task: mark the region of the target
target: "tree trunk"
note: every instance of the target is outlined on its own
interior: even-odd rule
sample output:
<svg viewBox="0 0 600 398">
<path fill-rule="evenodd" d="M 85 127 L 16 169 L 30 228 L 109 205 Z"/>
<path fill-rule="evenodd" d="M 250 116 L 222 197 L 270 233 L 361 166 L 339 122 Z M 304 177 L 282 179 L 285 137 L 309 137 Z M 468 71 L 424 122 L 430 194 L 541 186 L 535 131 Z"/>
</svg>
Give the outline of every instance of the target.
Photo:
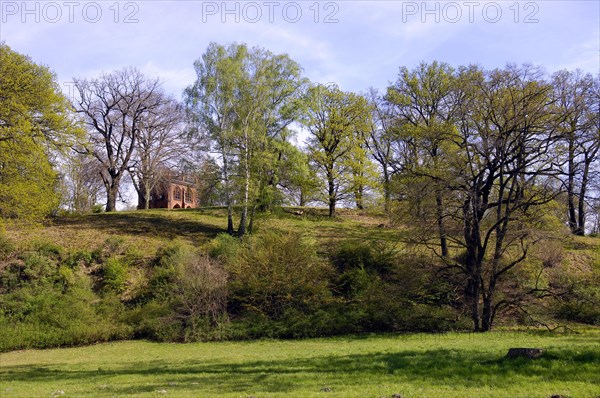
<svg viewBox="0 0 600 398">
<path fill-rule="evenodd" d="M 107 186 L 107 200 L 105 212 L 111 212 L 116 211 L 116 202 L 118 191 L 118 184 L 117 184 L 112 183 L 108 188 Z"/>
<path fill-rule="evenodd" d="M 240 223 L 238 231 L 238 237 L 243 237 L 246 233 L 247 224 L 248 206 L 249 199 L 250 177 L 249 152 L 248 146 L 248 142 L 247 131 L 245 134 L 246 142 L 245 155 L 244 176 L 243 203 L 241 216 Z"/>
<path fill-rule="evenodd" d="M 575 174 L 574 153 L 574 146 L 573 139 L 569 139 L 568 156 L 568 169 L 567 198 L 568 204 L 569 226 L 571 233 L 575 234 L 577 230 L 577 221 L 574 196 L 575 196 L 574 190 L 575 192 L 574 179 Z"/>
<path fill-rule="evenodd" d="M 479 246 L 479 229 L 477 225 L 476 212 L 472 207 L 471 200 L 467 199 L 463 206 L 464 230 L 464 236 L 466 247 L 466 251 L 464 263 L 467 280 L 465 288 L 465 302 L 469 309 L 473 325 L 473 329 L 477 332 L 481 330 L 480 323 L 480 313 L 479 300 L 480 296 L 481 260 L 480 256 L 478 252 Z"/>
<path fill-rule="evenodd" d="M 436 192 L 436 205 L 437 219 L 439 238 L 440 239 L 441 253 L 443 257 L 447 257 L 449 255 L 448 250 L 446 232 L 444 223 L 443 208 L 443 200 L 441 190 L 438 189 Z"/>
<path fill-rule="evenodd" d="M 230 187 L 229 175 L 228 170 L 228 162 L 227 155 L 223 149 L 223 178 L 225 186 L 225 191 L 227 211 L 227 234 L 234 236 L 233 217 L 233 211 L 231 198 Z"/>
<path fill-rule="evenodd" d="M 253 229 L 254 219 L 255 215 L 256 205 L 252 207 L 250 213 L 250 217 L 248 225 L 248 233 L 251 234 L 253 233 Z"/>
<path fill-rule="evenodd" d="M 144 201 L 144 209 L 150 209 L 150 202 L 151 190 L 150 186 L 147 185 L 149 184 L 145 184 Z"/>
<path fill-rule="evenodd" d="M 306 200 L 304 192 L 302 188 L 300 188 L 299 206 L 302 207 L 304 207 L 306 204 Z"/>
<path fill-rule="evenodd" d="M 589 170 L 591 162 L 586 155 L 584 163 L 584 168 L 581 182 L 581 186 L 578 201 L 578 222 L 577 228 L 574 232 L 576 235 L 583 236 L 585 235 L 585 221 L 586 223 L 585 200 L 587 191 L 587 187 L 589 176 Z"/>
<path fill-rule="evenodd" d="M 228 214 L 227 219 L 227 233 L 230 235 L 234 235 L 233 218 L 233 213 L 231 204 L 229 203 L 227 207 Z"/>
<path fill-rule="evenodd" d="M 483 302 L 483 307 L 480 332 L 486 332 L 491 330 L 494 316 L 493 305 L 494 298 L 494 294 L 496 287 L 496 277 L 492 276 L 490 279 L 487 291 L 484 295 Z"/>
<path fill-rule="evenodd" d="M 389 214 L 390 212 L 390 200 L 391 196 L 390 189 L 389 172 L 387 169 L 387 165 L 383 165 L 384 183 L 383 182 L 384 194 L 384 208 L 385 214 Z"/>
<path fill-rule="evenodd" d="M 357 187 L 356 191 L 355 192 L 355 200 L 357 209 L 362 210 L 364 209 L 364 203 L 363 199 L 364 193 L 364 186 L 360 185 L 362 186 Z"/>
<path fill-rule="evenodd" d="M 328 176 L 328 199 L 329 213 L 329 217 L 332 218 L 336 216 L 335 206 L 336 206 L 335 184 L 332 176 Z"/>
</svg>

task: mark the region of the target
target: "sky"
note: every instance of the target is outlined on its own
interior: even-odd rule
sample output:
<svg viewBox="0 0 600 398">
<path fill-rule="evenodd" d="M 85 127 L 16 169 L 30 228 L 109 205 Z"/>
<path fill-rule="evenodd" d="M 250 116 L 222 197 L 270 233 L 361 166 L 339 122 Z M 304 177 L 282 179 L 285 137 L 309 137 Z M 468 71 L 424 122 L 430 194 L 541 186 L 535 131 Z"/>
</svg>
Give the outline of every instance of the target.
<svg viewBox="0 0 600 398">
<path fill-rule="evenodd" d="M 544 67 L 549 74 L 560 69 L 579 69 L 596 75 L 600 73 L 600 2 L 596 0 L 480 1 L 379 1 L 339 0 L 335 1 L 301 0 L 212 1 L 178 0 L 167 1 L 69 0 L 62 1 L 0 0 L 0 39 L 17 52 L 30 56 L 34 62 L 46 65 L 56 73 L 58 82 L 65 94 L 70 95 L 73 78 L 89 78 L 129 66 L 135 66 L 149 77 L 162 79 L 164 90 L 178 98 L 182 98 L 182 91 L 195 81 L 193 62 L 202 56 L 210 42 L 225 44 L 236 42 L 264 48 L 276 54 L 286 53 L 303 67 L 305 76 L 315 82 L 337 84 L 345 91 L 366 92 L 372 87 L 382 91 L 397 78 L 399 67 L 413 68 L 421 62 L 441 61 L 454 66 L 477 64 L 486 68 L 502 68 L 508 63 L 529 63 Z M 135 203 L 134 193 L 128 192 L 129 202 Z M 303 141 L 301 130 L 297 142 Z"/>
<path fill-rule="evenodd" d="M 183 89 L 195 81 L 193 62 L 201 56 L 211 41 L 223 44 L 241 42 L 267 49 L 276 54 L 286 53 L 303 67 L 305 76 L 318 83 L 336 83 L 344 90 L 365 93 L 371 86 L 382 91 L 397 78 L 399 66 L 413 68 L 421 62 L 437 60 L 455 66 L 475 63 L 487 68 L 502 67 L 509 63 L 542 65 L 549 74 L 560 69 L 578 69 L 595 74 L 600 73 L 600 2 L 594 0 L 482 1 L 319 1 L 313 0 L 201 1 L 191 0 L 97 1 L 77 0 L 55 1 L 0 0 L 0 39 L 17 52 L 29 55 L 35 62 L 46 65 L 57 74 L 57 80 L 67 94 L 73 78 L 89 78 L 127 66 L 135 66 L 148 76 L 161 78 L 166 91 L 179 98 Z"/>
</svg>

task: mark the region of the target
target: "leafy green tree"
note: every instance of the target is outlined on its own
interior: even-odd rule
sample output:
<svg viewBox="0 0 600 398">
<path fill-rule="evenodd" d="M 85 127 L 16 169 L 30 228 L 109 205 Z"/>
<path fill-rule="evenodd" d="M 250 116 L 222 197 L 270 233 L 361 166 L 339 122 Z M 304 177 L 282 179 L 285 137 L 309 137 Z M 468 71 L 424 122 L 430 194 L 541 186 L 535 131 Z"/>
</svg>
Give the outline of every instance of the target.
<svg viewBox="0 0 600 398">
<path fill-rule="evenodd" d="M 233 236 L 234 231 L 233 222 L 233 196 L 232 177 L 237 157 L 234 146 L 234 137 L 236 130 L 236 116 L 235 107 L 238 95 L 236 91 L 241 78 L 242 64 L 247 55 L 247 48 L 243 46 L 233 45 L 226 48 L 213 42 L 209 46 L 204 54 L 194 64 L 197 77 L 196 82 L 185 90 L 185 99 L 190 121 L 200 141 L 206 143 L 207 149 L 220 158 L 219 162 L 227 211 L 227 232 Z"/>
<path fill-rule="evenodd" d="M 376 89 L 371 89 L 368 98 L 373 112 L 371 127 L 366 142 L 371 157 L 378 163 L 381 170 L 381 177 L 384 196 L 384 209 L 386 214 L 390 214 L 392 186 L 392 177 L 395 162 L 394 155 L 394 145 L 396 142 L 400 120 L 396 118 L 393 105 L 378 93 Z"/>
<path fill-rule="evenodd" d="M 278 186 L 287 197 L 289 203 L 293 205 L 304 206 L 308 203 L 317 199 L 320 182 L 314 170 L 310 165 L 309 159 L 307 153 L 291 144 L 292 143 L 286 143 L 287 148 L 282 153 L 279 170 L 279 177 Z"/>
<path fill-rule="evenodd" d="M 228 232 L 233 235 L 233 209 L 235 187 L 239 189 L 242 210 L 238 235 L 243 236 L 252 226 L 248 224 L 249 210 L 253 213 L 258 202 L 269 197 L 277 179 L 277 165 L 281 158 L 281 150 L 285 148 L 283 144 L 290 136 L 288 127 L 294 120 L 299 108 L 299 97 L 304 80 L 300 76 L 301 68 L 286 55 L 276 55 L 259 48 L 248 49 L 245 44 L 233 44 L 227 47 L 212 42 L 205 54 L 195 63 L 197 81 L 186 90 L 186 101 L 191 119 L 200 136 L 208 141 L 209 149 L 219 155 L 228 211 Z"/>
<path fill-rule="evenodd" d="M 451 141 L 447 138 L 454 133 L 455 126 L 454 122 L 456 103 L 454 86 L 455 82 L 453 69 L 449 65 L 442 63 L 434 62 L 430 64 L 422 63 L 411 72 L 405 67 L 401 68 L 397 82 L 388 88 L 387 99 L 394 105 L 399 116 L 403 134 L 413 147 L 414 152 L 418 154 L 419 162 L 410 162 L 403 171 L 409 173 L 418 178 L 424 178 L 428 183 L 428 188 L 433 190 L 435 197 L 435 212 L 442 257 L 449 254 L 445 222 L 446 216 L 446 207 L 444 203 L 444 188 L 443 184 L 444 176 L 448 171 L 444 164 L 444 158 L 449 155 Z"/>
<path fill-rule="evenodd" d="M 28 57 L 13 51 L 5 43 L 0 43 L 0 217 L 8 218 L 38 219 L 51 213 L 59 204 L 57 189 L 57 174 L 53 164 L 53 151 L 70 146 L 76 136 L 77 130 L 72 120 L 68 102 L 60 91 L 54 75 L 47 67 L 36 64 Z"/>
<path fill-rule="evenodd" d="M 371 121 L 371 113 L 368 103 L 364 97 L 348 92 L 344 92 L 334 85 L 327 86 L 317 85 L 309 88 L 307 96 L 307 112 L 301 119 L 304 126 L 309 130 L 308 147 L 309 158 L 326 184 L 326 199 L 329 209 L 329 216 L 334 218 L 337 202 L 349 198 L 355 186 L 352 182 L 352 162 L 356 163 L 358 158 L 364 155 L 364 151 L 361 147 L 364 132 L 368 131 Z"/>
</svg>

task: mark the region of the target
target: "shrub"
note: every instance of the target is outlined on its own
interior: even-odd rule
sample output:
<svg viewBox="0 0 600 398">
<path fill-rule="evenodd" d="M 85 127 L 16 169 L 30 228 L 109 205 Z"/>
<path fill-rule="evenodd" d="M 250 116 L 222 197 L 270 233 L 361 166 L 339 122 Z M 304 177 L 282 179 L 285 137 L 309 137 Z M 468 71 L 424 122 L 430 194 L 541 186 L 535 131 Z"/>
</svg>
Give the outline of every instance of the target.
<svg viewBox="0 0 600 398">
<path fill-rule="evenodd" d="M 105 300 L 99 300 L 90 288 L 92 284 L 88 275 L 73 273 L 71 277 L 71 284 L 66 290 L 61 286 L 46 286 L 42 289 L 30 284 L 0 297 L 0 350 L 4 351 L 12 349 L 33 348 L 41 348 L 85 344 L 131 337 L 130 329 L 118 318 L 123 309 L 119 301 L 113 301 L 108 307 Z"/>
<path fill-rule="evenodd" d="M 228 234 L 222 233 L 214 238 L 207 246 L 207 251 L 210 257 L 218 259 L 225 263 L 228 263 L 236 261 L 239 252 L 240 246 L 240 240 Z"/>
<path fill-rule="evenodd" d="M 63 264 L 68 267 L 74 269 L 80 266 L 90 266 L 94 260 L 92 252 L 85 250 L 75 250 L 77 251 L 70 252 L 63 261 Z"/>
<path fill-rule="evenodd" d="M 340 273 L 351 269 L 362 268 L 370 272 L 374 272 L 380 274 L 384 274 L 390 271 L 394 266 L 397 252 L 393 244 L 383 241 L 372 241 L 366 242 L 346 241 L 341 243 L 340 247 L 335 251 L 331 257 L 332 262 Z"/>
<path fill-rule="evenodd" d="M 0 225 L 0 259 L 5 257 L 14 252 L 15 248 L 14 244 L 6 237 L 3 228 L 2 230 L 2 225 Z"/>
<path fill-rule="evenodd" d="M 315 242 L 302 235 L 291 233 L 268 232 L 260 235 L 254 235 L 244 240 L 240 248 L 238 262 L 227 265 L 231 276 L 231 295 L 230 308 L 235 314 L 258 313 L 272 319 L 279 319 L 287 309 L 292 308 L 308 313 L 317 309 L 331 297 L 327 285 L 332 272 L 330 266 L 317 255 Z"/>
<path fill-rule="evenodd" d="M 221 339 L 225 337 L 228 321 L 227 310 L 227 273 L 218 261 L 200 253 L 192 247 L 178 241 L 159 250 L 155 259 L 148 291 L 142 305 L 136 310 L 131 319 L 132 324 L 136 325 L 137 334 L 161 340 L 191 341 Z"/>
<path fill-rule="evenodd" d="M 128 274 L 128 266 L 122 259 L 115 257 L 111 257 L 106 260 L 102 267 L 103 285 L 106 290 L 118 293 L 122 293 L 126 289 Z"/>
<path fill-rule="evenodd" d="M 37 242 L 37 240 L 30 243 L 31 249 L 32 250 L 40 254 L 50 257 L 56 257 L 60 256 L 63 252 L 63 248 L 55 243 L 42 240 Z"/>
</svg>

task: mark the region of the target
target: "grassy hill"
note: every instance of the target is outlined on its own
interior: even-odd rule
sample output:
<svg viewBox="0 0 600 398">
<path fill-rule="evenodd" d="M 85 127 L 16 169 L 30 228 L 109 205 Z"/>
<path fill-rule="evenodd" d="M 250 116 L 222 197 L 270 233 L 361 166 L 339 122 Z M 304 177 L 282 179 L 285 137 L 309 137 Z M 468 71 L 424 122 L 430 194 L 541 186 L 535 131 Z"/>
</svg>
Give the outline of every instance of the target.
<svg viewBox="0 0 600 398">
<path fill-rule="evenodd" d="M 443 265 L 429 248 L 412 243 L 408 226 L 392 225 L 383 214 L 341 209 L 337 218 L 329 219 L 324 208 L 282 208 L 256 216 L 253 235 L 240 240 L 226 235 L 226 212 L 222 207 L 185 210 L 147 210 L 59 217 L 37 226 L 9 226 L 0 236 L 0 350 L 87 344 L 102 341 L 144 338 L 161 341 L 193 341 L 250 339 L 268 337 L 318 337 L 352 333 L 468 330 L 470 326 L 463 304 L 458 276 L 439 274 Z M 519 270 L 511 274 L 499 293 L 509 299 L 517 297 L 520 304 L 498 318 L 499 326 L 568 326 L 578 322 L 589 325 L 600 324 L 600 238 L 565 236 L 550 246 L 539 245 Z"/>
<path fill-rule="evenodd" d="M 98 246 L 110 236 L 122 237 L 128 244 L 142 248 L 148 255 L 167 242 L 177 238 L 197 246 L 205 244 L 218 235 L 226 232 L 226 209 L 217 207 L 213 208 L 170 210 L 161 209 L 92 214 L 79 216 L 60 217 L 49 221 L 41 227 L 23 229 L 19 227 L 8 228 L 7 235 L 12 242 L 25 244 L 37 241 L 49 241 L 69 249 L 90 249 Z M 400 227 L 390 228 L 387 218 L 381 214 L 341 209 L 335 219 L 328 219 L 326 209 L 318 208 L 302 208 L 303 215 L 295 215 L 299 208 L 285 208 L 257 216 L 255 231 L 276 230 L 313 235 L 322 245 L 329 246 L 342 239 L 373 240 L 383 240 L 391 242 L 400 242 L 405 234 Z"/>
</svg>

